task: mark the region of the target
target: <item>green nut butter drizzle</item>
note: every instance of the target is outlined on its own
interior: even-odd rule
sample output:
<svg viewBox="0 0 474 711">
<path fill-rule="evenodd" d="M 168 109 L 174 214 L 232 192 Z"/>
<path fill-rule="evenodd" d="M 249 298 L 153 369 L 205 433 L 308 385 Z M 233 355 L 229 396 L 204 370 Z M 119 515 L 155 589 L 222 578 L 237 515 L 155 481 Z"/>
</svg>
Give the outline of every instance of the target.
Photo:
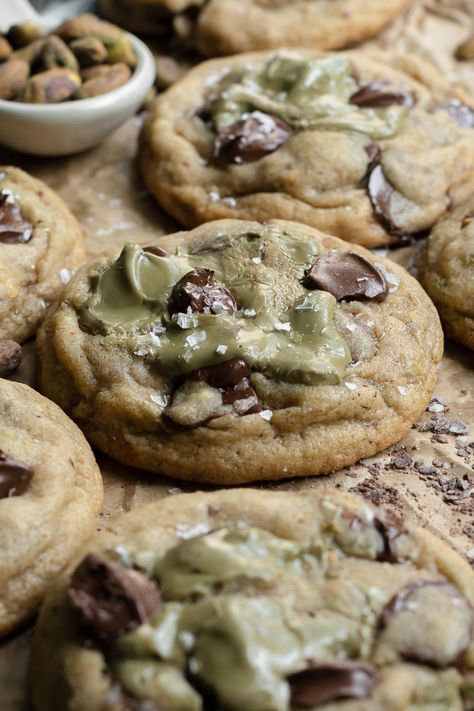
<svg viewBox="0 0 474 711">
<path fill-rule="evenodd" d="M 171 377 L 189 373 L 201 367 L 215 365 L 237 357 L 243 358 L 254 369 L 289 382 L 312 384 L 340 382 L 350 358 L 349 348 L 334 326 L 335 299 L 331 294 L 321 291 L 309 291 L 300 284 L 302 276 L 318 255 L 318 249 L 310 239 L 274 228 L 262 228 L 260 233 L 245 233 L 228 237 L 223 234 L 219 244 L 213 243 L 210 251 L 193 254 L 176 254 L 164 257 L 145 252 L 135 244 L 127 243 L 118 259 L 91 277 L 91 294 L 81 310 L 80 319 L 82 328 L 102 333 L 105 338 L 116 342 L 153 361 L 164 375 Z M 172 287 L 190 270 L 203 268 L 214 270 L 216 279 L 224 283 L 236 299 L 239 309 L 236 314 L 186 313 L 169 316 L 167 306 Z"/>
<path fill-rule="evenodd" d="M 113 652 L 112 673 L 125 690 L 137 697 L 154 701 L 166 711 L 201 711 L 203 702 L 193 686 L 210 688 L 223 706 L 230 711 L 287 711 L 290 707 L 287 675 L 305 668 L 309 658 L 341 658 L 363 654 L 364 637 L 361 622 L 329 610 L 316 614 L 308 614 L 321 605 L 314 595 L 314 581 L 324 576 L 324 552 L 320 545 L 285 540 L 257 527 L 233 530 L 222 529 L 182 542 L 171 549 L 156 563 L 154 575 L 159 581 L 164 603 L 156 619 L 119 638 Z M 265 595 L 265 586 L 269 584 L 280 586 L 282 597 L 272 598 Z M 285 589 L 292 589 L 298 601 L 284 594 Z M 185 677 L 186 667 L 190 670 L 189 682 Z"/>
<path fill-rule="evenodd" d="M 230 86 L 224 90 L 213 106 L 213 119 L 216 130 L 220 131 L 242 118 L 244 114 L 256 110 L 279 117 L 297 129 L 345 130 L 358 132 L 374 139 L 388 138 L 395 134 L 407 108 L 402 106 L 392 106 L 384 108 L 360 108 L 351 104 L 349 100 L 358 87 L 352 73 L 352 66 L 349 58 L 343 55 L 315 58 L 302 58 L 292 54 L 275 54 L 265 65 L 253 64 L 236 76 Z"/>
</svg>

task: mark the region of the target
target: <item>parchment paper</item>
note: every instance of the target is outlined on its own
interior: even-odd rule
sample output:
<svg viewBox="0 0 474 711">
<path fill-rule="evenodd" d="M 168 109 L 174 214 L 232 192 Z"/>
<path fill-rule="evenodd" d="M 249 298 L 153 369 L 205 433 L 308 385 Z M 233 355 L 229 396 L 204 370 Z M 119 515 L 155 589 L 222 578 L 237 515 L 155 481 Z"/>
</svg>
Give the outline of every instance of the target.
<svg viewBox="0 0 474 711">
<path fill-rule="evenodd" d="M 281 482 L 272 489 L 341 488 L 361 494 L 370 500 L 433 529 L 446 538 L 474 564 L 474 359 L 472 352 L 448 342 L 435 393 L 436 398 L 420 422 L 400 444 L 379 455 L 334 475 Z M 34 159 L 0 150 L 0 162 L 19 166 L 44 180 L 61 194 L 83 226 L 90 254 L 94 255 L 112 247 L 119 247 L 128 240 L 143 241 L 175 229 L 177 225 L 162 213 L 139 179 L 134 164 L 137 137 L 143 117 L 137 116 L 122 127 L 100 147 L 85 154 L 65 159 Z M 368 46 L 396 47 L 420 53 L 438 65 L 452 80 L 462 82 L 474 92 L 474 62 L 457 63 L 452 53 L 474 28 L 474 0 L 415 0 L 404 15 Z M 105 503 L 102 521 L 153 500 L 193 489 L 191 485 L 124 467 L 98 453 L 105 482 Z M 30 627 L 0 645 L 0 711 L 27 711 L 26 671 L 31 631 Z M 23 363 L 14 378 L 35 386 L 34 343 L 25 346 Z M 389 256 L 409 266 L 412 262 L 413 248 L 393 251 Z"/>
</svg>

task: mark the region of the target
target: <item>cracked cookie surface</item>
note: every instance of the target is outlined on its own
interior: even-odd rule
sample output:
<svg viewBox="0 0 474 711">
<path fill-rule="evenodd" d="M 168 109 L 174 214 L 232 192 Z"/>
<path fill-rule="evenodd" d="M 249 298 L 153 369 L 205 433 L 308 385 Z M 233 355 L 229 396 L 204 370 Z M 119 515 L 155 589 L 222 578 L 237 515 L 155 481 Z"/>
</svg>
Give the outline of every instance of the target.
<svg viewBox="0 0 474 711">
<path fill-rule="evenodd" d="M 76 421 L 91 442 L 120 462 L 178 478 L 227 484 L 318 474 L 342 468 L 399 440 L 424 409 L 430 397 L 442 351 L 442 334 L 435 308 L 417 282 L 398 265 L 300 224 L 278 221 L 262 223 L 229 220 L 206 224 L 192 231 L 171 235 L 143 247 L 129 243 L 116 258 L 101 257 L 80 270 L 66 290 L 63 299 L 49 314 L 38 336 L 40 388 Z"/>
<path fill-rule="evenodd" d="M 474 104 L 462 90 L 449 84 L 431 65 L 413 56 L 390 53 L 357 51 L 334 55 L 282 50 L 278 53 L 257 53 L 206 62 L 194 69 L 156 100 L 140 137 L 139 164 L 147 186 L 164 208 L 180 222 L 191 227 L 209 220 L 224 218 L 255 219 L 293 219 L 367 247 L 407 241 L 429 229 L 465 191 L 474 174 Z"/>
<path fill-rule="evenodd" d="M 51 303 L 57 298 L 74 271 L 85 261 L 86 256 L 82 233 L 78 223 L 60 197 L 44 183 L 17 168 L 0 166 L 0 339 L 12 339 L 21 342 L 33 336 Z"/>
<path fill-rule="evenodd" d="M 420 280 L 438 308 L 446 333 L 457 341 L 474 350 L 474 198 L 472 197 L 451 213 L 432 230 L 422 255 L 419 270 Z"/>
<path fill-rule="evenodd" d="M 197 49 L 206 56 L 226 55 L 242 52 L 277 48 L 285 46 L 337 49 L 363 40 L 375 35 L 386 25 L 402 12 L 407 4 L 407 0 L 322 0 L 207 0 L 100 0 L 101 11 L 111 19 L 134 31 L 157 35 Z"/>
<path fill-rule="evenodd" d="M 0 529 L 2 544 L 0 552 L 0 636 L 5 635 L 31 618 L 52 581 L 70 560 L 78 554 L 87 540 L 94 532 L 102 501 L 102 478 L 90 448 L 80 431 L 56 405 L 25 385 L 0 379 Z"/>
<path fill-rule="evenodd" d="M 260 711 L 463 711 L 472 691 L 474 574 L 465 559 L 431 533 L 374 508 L 363 499 L 340 492 L 267 492 L 248 489 L 173 496 L 135 510 L 109 524 L 50 593 L 38 621 L 32 661 L 33 698 L 38 711 L 128 711 L 142 708 L 151 711 L 199 711 L 219 708 Z"/>
</svg>

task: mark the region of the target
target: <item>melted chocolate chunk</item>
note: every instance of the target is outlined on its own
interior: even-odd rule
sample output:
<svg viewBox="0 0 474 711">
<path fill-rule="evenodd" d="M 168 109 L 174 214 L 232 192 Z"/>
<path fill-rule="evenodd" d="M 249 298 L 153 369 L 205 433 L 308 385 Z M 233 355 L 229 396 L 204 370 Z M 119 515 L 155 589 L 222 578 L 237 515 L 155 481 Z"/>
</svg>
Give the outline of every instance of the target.
<svg viewBox="0 0 474 711">
<path fill-rule="evenodd" d="M 31 239 L 33 231 L 33 225 L 22 218 L 20 208 L 15 202 L 11 194 L 0 190 L 0 243 L 11 244 L 17 244 L 26 243 Z"/>
<path fill-rule="evenodd" d="M 312 709 L 317 706 L 339 699 L 352 698 L 366 698 L 370 696 L 376 683 L 376 677 L 374 667 L 361 662 L 343 661 L 313 663 L 309 668 L 288 677 L 288 681 L 290 685 L 291 701 L 291 706 L 302 709 L 307 708 Z"/>
<path fill-rule="evenodd" d="M 157 584 L 140 571 L 127 568 L 120 564 L 106 559 L 96 554 L 89 554 L 74 571 L 68 591 L 70 601 L 81 617 L 86 632 L 95 641 L 110 643 L 119 636 L 150 620 L 161 606 L 161 597 Z"/>
<path fill-rule="evenodd" d="M 233 315 L 237 309 L 236 301 L 224 284 L 214 279 L 214 271 L 207 269 L 200 269 L 188 272 L 174 286 L 169 299 L 168 307 L 170 315 L 178 313 L 186 313 L 189 307 L 194 312 L 203 313 L 206 309 L 216 315 L 224 312 Z"/>
<path fill-rule="evenodd" d="M 245 379 L 236 386 L 229 386 L 222 391 L 222 400 L 224 405 L 234 405 L 234 408 L 238 414 L 242 416 L 247 414 L 251 414 L 260 412 L 262 408 L 255 391 L 250 385 L 249 381 Z"/>
<path fill-rule="evenodd" d="M 159 247 L 154 245 L 150 245 L 152 246 L 147 246 L 143 248 L 143 252 L 152 254 L 157 256 L 164 257 L 168 256 L 166 251 Z"/>
<path fill-rule="evenodd" d="M 20 345 L 14 341 L 10 340 L 0 340 L 0 377 L 6 378 L 17 369 L 20 364 L 22 356 L 22 350 Z"/>
<path fill-rule="evenodd" d="M 399 561 L 393 545 L 394 542 L 403 532 L 401 521 L 393 514 L 389 512 L 382 514 L 380 513 L 375 519 L 375 529 L 381 534 L 384 544 L 384 549 L 377 557 L 377 561 L 395 563 Z"/>
<path fill-rule="evenodd" d="M 379 80 L 377 80 L 360 87 L 350 98 L 350 103 L 362 108 L 384 108 L 396 105 L 409 107 L 413 106 L 415 102 L 415 95 L 410 91 L 402 89 L 398 89 L 387 82 Z"/>
<path fill-rule="evenodd" d="M 302 283 L 306 289 L 319 289 L 331 293 L 338 301 L 345 300 L 368 300 L 383 301 L 388 293 L 388 285 L 382 272 L 371 263 L 354 252 L 330 252 L 317 260 L 306 272 Z"/>
<path fill-rule="evenodd" d="M 474 618 L 473 607 L 451 583 L 440 580 L 433 581 L 421 580 L 405 586 L 386 604 L 380 616 L 379 627 L 388 637 L 390 646 L 404 659 L 441 668 L 457 663 L 471 642 Z"/>
<path fill-rule="evenodd" d="M 242 380 L 250 378 L 251 369 L 243 359 L 235 358 L 224 363 L 214 366 L 199 369 L 193 372 L 190 377 L 194 379 L 203 381 L 214 387 L 219 388 L 239 384 Z"/>
<path fill-rule="evenodd" d="M 474 128 L 474 109 L 464 104 L 458 100 L 450 100 L 452 101 L 442 103 L 438 105 L 439 108 L 444 110 L 463 128 Z"/>
<path fill-rule="evenodd" d="M 391 200 L 396 191 L 392 184 L 387 179 L 380 164 L 376 162 L 370 173 L 367 184 L 368 192 L 376 217 L 387 232 L 398 242 L 408 241 L 411 237 L 394 223 L 391 213 Z"/>
<path fill-rule="evenodd" d="M 284 121 L 276 117 L 258 111 L 254 111 L 222 130 L 217 136 L 215 142 L 215 153 L 235 163 L 246 163 L 255 161 L 277 150 L 290 136 L 293 132 L 292 127 Z"/>
<path fill-rule="evenodd" d="M 0 499 L 9 497 L 22 495 L 26 491 L 31 480 L 34 474 L 34 469 L 28 465 L 11 457 L 0 449 Z"/>
</svg>

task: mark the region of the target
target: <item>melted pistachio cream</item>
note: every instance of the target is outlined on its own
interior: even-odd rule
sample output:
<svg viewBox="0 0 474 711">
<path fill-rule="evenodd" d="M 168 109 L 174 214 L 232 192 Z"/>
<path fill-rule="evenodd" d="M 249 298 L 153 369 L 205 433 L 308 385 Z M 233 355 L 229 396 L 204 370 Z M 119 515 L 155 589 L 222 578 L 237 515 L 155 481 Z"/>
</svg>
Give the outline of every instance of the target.
<svg viewBox="0 0 474 711">
<path fill-rule="evenodd" d="M 314 129 L 355 131 L 376 139 L 388 138 L 395 134 L 407 108 L 402 106 L 393 106 L 385 108 L 360 108 L 349 103 L 349 99 L 358 87 L 353 77 L 353 68 L 349 59 L 343 55 L 309 59 L 299 58 L 293 54 L 275 54 L 265 65 L 251 65 L 243 72 L 236 76 L 234 81 L 221 95 L 214 105 L 213 118 L 215 127 L 219 131 L 238 120 L 249 111 L 257 110 L 279 117 L 297 129 Z"/>
<path fill-rule="evenodd" d="M 211 251 L 192 254 L 176 254 L 164 257 L 145 252 L 135 244 L 127 243 L 118 259 L 91 277 L 90 297 L 80 310 L 81 328 L 102 333 L 105 338 L 123 344 L 135 353 L 155 362 L 163 374 L 172 377 L 240 357 L 255 369 L 290 382 L 311 384 L 340 382 L 350 358 L 349 348 L 334 326 L 335 297 L 323 291 L 308 291 L 300 283 L 304 273 L 318 255 L 318 247 L 308 239 L 269 227 L 258 234 L 223 235 L 220 243 L 213 242 Z M 215 278 L 224 283 L 236 299 L 239 310 L 234 314 L 191 313 L 168 315 L 168 301 L 174 285 L 189 271 L 204 268 L 214 270 Z"/>
<path fill-rule="evenodd" d="M 202 709 L 202 701 L 195 688 L 210 688 L 223 707 L 232 711 L 287 711 L 290 706 L 287 676 L 306 667 L 307 659 L 356 657 L 364 653 L 364 636 L 361 623 L 345 615 L 327 610 L 322 614 L 309 614 L 305 607 L 313 609 L 318 606 L 310 583 L 324 576 L 324 555 L 321 545 L 298 543 L 282 539 L 263 529 L 247 528 L 238 530 L 219 529 L 207 535 L 185 541 L 170 549 L 155 566 L 154 575 L 159 581 L 165 603 L 154 621 L 123 636 L 115 645 L 112 666 L 113 675 L 127 691 L 137 697 L 154 701 L 165 711 L 197 711 Z M 300 596 L 300 610 L 287 595 L 285 602 L 265 596 L 265 589 L 270 583 L 279 585 L 283 594 L 286 586 Z M 187 667 L 190 671 L 192 684 L 184 676 Z"/>
</svg>

